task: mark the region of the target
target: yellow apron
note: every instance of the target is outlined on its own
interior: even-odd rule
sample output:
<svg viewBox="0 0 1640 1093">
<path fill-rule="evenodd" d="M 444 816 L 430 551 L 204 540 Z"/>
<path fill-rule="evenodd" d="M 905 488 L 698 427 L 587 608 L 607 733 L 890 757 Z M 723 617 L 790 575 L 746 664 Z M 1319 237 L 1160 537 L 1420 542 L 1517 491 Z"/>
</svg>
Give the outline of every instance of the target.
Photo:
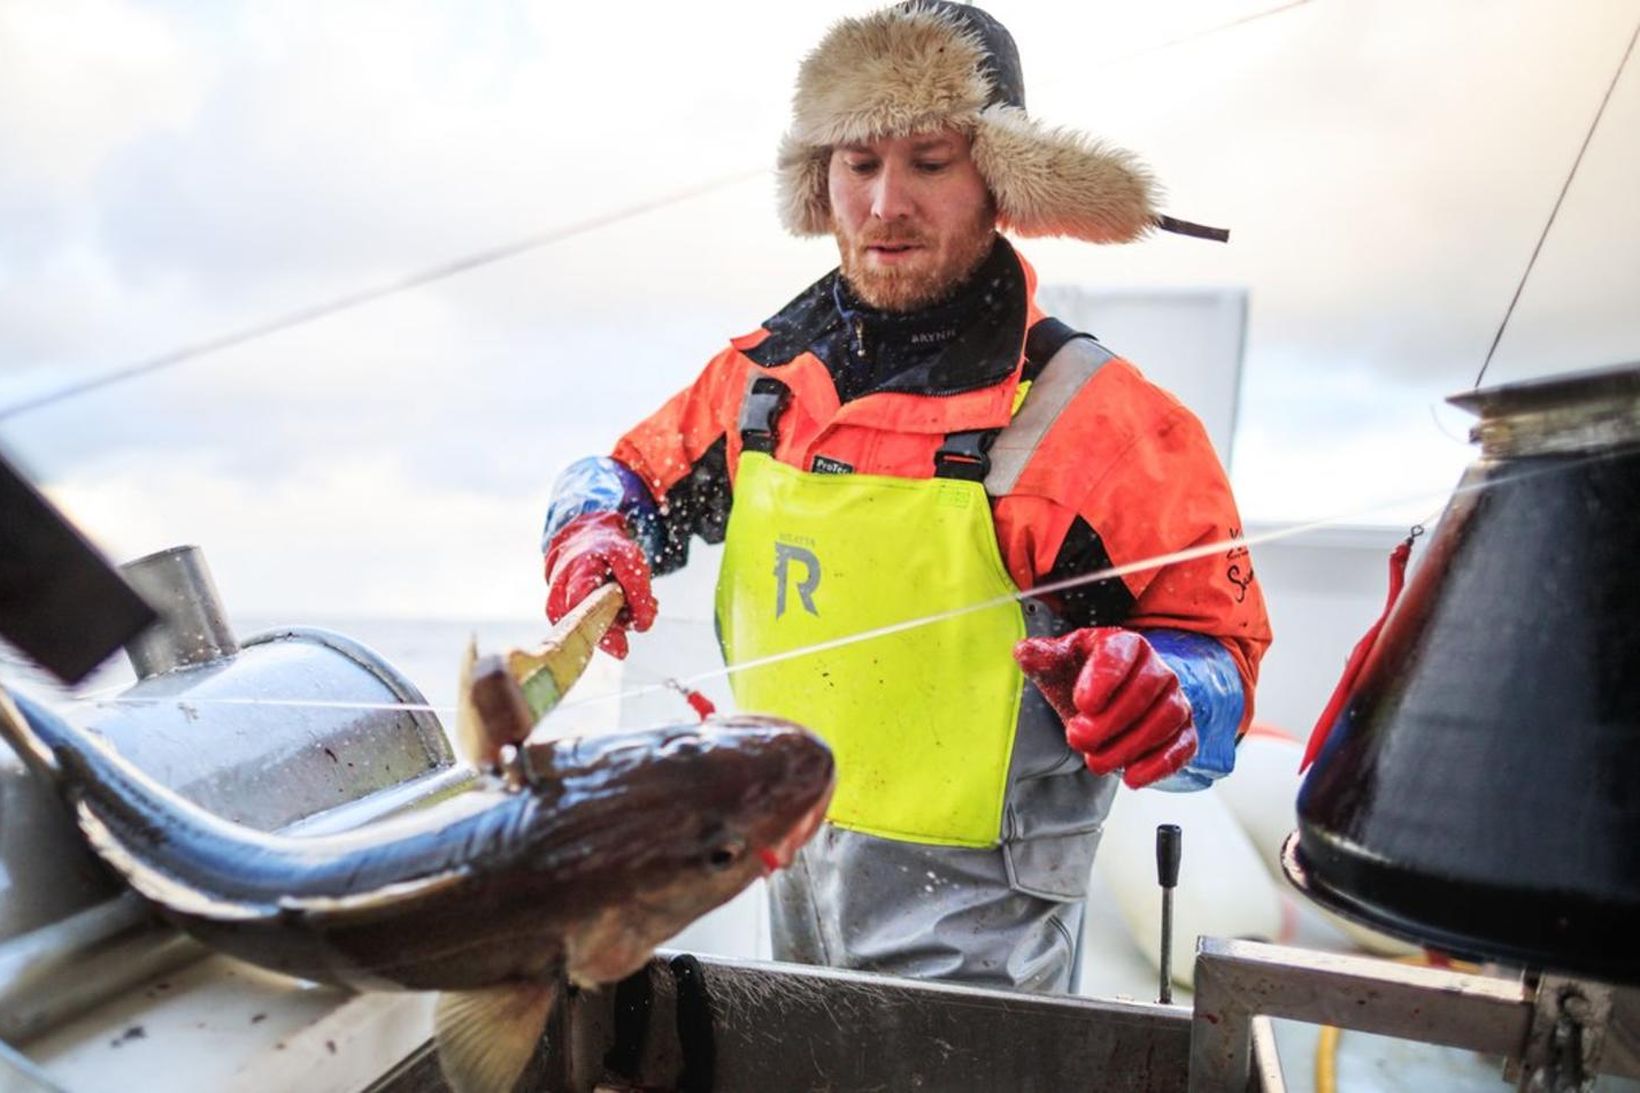
<svg viewBox="0 0 1640 1093">
<path fill-rule="evenodd" d="M 732 686 L 740 710 L 776 714 L 806 724 L 825 739 L 835 752 L 840 779 L 827 818 L 838 827 L 904 842 L 986 848 L 998 844 L 1023 682 L 1010 650 L 1026 631 L 1021 605 L 1015 600 L 799 657 L 756 666 L 761 658 L 1016 594 L 1017 589 L 1001 560 L 985 487 L 977 481 L 806 473 L 750 449 L 740 459 L 716 600 L 721 639 L 729 665 L 754 665 L 733 673 Z"/>
</svg>

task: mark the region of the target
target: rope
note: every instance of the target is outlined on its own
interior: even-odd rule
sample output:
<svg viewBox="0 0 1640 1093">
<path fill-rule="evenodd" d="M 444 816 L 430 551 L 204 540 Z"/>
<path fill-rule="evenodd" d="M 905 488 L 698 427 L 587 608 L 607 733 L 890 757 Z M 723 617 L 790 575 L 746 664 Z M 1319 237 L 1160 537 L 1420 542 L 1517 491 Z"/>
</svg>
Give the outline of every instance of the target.
<svg viewBox="0 0 1640 1093">
<path fill-rule="evenodd" d="M 703 683 L 784 662 L 928 626 L 964 615 L 1119 577 L 1218 554 L 1227 550 L 1277 542 L 1333 526 L 1356 522 L 1363 516 L 1391 506 L 1398 507 L 1429 499 L 1435 495 L 1425 493 L 1347 510 L 1325 518 L 1256 535 L 1234 537 L 1110 567 L 985 600 L 857 632 L 753 660 L 677 678 L 661 679 L 655 672 L 639 671 L 657 681 L 602 696 L 568 700 L 557 705 L 558 710 L 584 709 L 600 704 L 670 692 L 696 690 Z M 177 704 L 194 706 L 217 705 L 256 705 L 350 709 L 402 709 L 449 713 L 452 708 L 412 704 L 264 698 L 89 698 L 83 695 L 78 699 L 99 706 Z M 1440 496 L 1452 498 L 1573 469 L 1606 458 L 1602 452 L 1531 468 L 1512 474 L 1459 486 Z"/>
<path fill-rule="evenodd" d="M 1477 389 L 1483 380 L 1532 271 L 1609 102 L 1640 36 L 1640 23 L 1637 24 L 1616 71 L 1609 84 L 1549 215 L 1492 341 L 1474 385 Z"/>
<path fill-rule="evenodd" d="M 513 242 L 479 251 L 384 283 L 301 308 L 262 323 L 138 361 L 0 409 L 0 422 L 107 387 L 254 341 L 415 288 L 423 287 L 465 272 L 493 264 L 733 185 L 764 173 L 761 169 L 728 175 L 597 216 L 527 236 Z"/>
</svg>

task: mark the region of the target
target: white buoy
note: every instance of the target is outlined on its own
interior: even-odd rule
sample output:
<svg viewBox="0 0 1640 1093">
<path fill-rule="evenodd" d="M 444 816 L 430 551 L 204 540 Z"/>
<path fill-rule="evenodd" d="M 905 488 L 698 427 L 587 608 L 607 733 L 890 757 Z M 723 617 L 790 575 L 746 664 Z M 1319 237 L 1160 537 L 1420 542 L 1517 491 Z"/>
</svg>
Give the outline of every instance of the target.
<svg viewBox="0 0 1640 1093">
<path fill-rule="evenodd" d="M 1298 769 L 1304 745 L 1274 729 L 1255 724 L 1238 747 L 1235 771 L 1214 786 L 1258 851 L 1268 875 L 1288 893 L 1289 889 L 1280 865 L 1281 845 L 1297 826 L 1296 798 L 1303 778 Z M 1362 949 L 1380 956 L 1404 956 L 1419 952 L 1418 947 L 1383 934 L 1336 915 L 1307 900 L 1302 905 L 1318 913 Z"/>
<path fill-rule="evenodd" d="M 1215 785 L 1214 791 L 1220 794 L 1239 825 L 1258 849 L 1261 861 L 1271 879 L 1286 884 L 1280 862 L 1281 845 L 1297 825 L 1296 798 L 1302 779 L 1298 768 L 1303 749 L 1300 743 L 1276 730 L 1255 724 L 1238 745 L 1234 772 Z"/>
</svg>

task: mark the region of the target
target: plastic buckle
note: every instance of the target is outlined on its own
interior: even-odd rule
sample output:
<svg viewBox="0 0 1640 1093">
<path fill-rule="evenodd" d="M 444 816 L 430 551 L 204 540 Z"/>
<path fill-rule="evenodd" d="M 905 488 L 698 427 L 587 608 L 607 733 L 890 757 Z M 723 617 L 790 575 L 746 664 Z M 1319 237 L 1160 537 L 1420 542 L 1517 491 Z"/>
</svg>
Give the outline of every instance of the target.
<svg viewBox="0 0 1640 1093">
<path fill-rule="evenodd" d="M 950 433 L 934 456 L 934 476 L 941 478 L 983 482 L 990 472 L 991 464 L 988 453 L 1000 430 L 989 429 Z"/>
<path fill-rule="evenodd" d="M 773 454 L 776 445 L 777 435 L 776 425 L 789 399 L 790 390 L 784 383 L 772 377 L 763 376 L 755 379 L 745 398 L 740 417 L 740 432 L 744 450 Z"/>
</svg>

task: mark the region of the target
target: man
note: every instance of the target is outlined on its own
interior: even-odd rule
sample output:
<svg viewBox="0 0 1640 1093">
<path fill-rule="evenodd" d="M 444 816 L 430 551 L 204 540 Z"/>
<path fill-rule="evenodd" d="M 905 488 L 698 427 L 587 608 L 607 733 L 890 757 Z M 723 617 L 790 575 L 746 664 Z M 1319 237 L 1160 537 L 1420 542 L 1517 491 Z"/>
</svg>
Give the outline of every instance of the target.
<svg viewBox="0 0 1640 1093">
<path fill-rule="evenodd" d="M 838 757 L 839 785 L 822 829 L 788 869 L 770 878 L 776 958 L 1038 991 L 1071 989 L 1083 901 L 1099 833 L 1118 783 L 1197 789 L 1230 770 L 1269 630 L 1258 588 L 1237 550 L 1076 583 L 1111 567 L 1234 538 L 1239 522 L 1224 474 L 1197 419 L 1120 358 L 1043 315 L 1033 301 L 1035 274 L 997 230 L 1123 243 L 1159 226 L 1200 235 L 1204 230 L 1153 214 L 1149 177 L 1129 157 L 1026 117 L 1017 52 L 1006 30 L 983 11 L 936 0 L 840 22 L 803 64 L 779 168 L 783 220 L 798 235 L 834 235 L 841 264 L 752 333 L 733 340 L 690 386 L 618 441 L 612 456 L 575 463 L 557 483 L 543 539 L 552 620 L 609 579 L 622 585 L 628 609 L 604 646 L 617 657 L 656 614 L 648 577 L 684 565 L 691 533 L 726 545 L 717 601 L 719 631 L 740 708 L 788 715 L 822 733 Z"/>
</svg>

